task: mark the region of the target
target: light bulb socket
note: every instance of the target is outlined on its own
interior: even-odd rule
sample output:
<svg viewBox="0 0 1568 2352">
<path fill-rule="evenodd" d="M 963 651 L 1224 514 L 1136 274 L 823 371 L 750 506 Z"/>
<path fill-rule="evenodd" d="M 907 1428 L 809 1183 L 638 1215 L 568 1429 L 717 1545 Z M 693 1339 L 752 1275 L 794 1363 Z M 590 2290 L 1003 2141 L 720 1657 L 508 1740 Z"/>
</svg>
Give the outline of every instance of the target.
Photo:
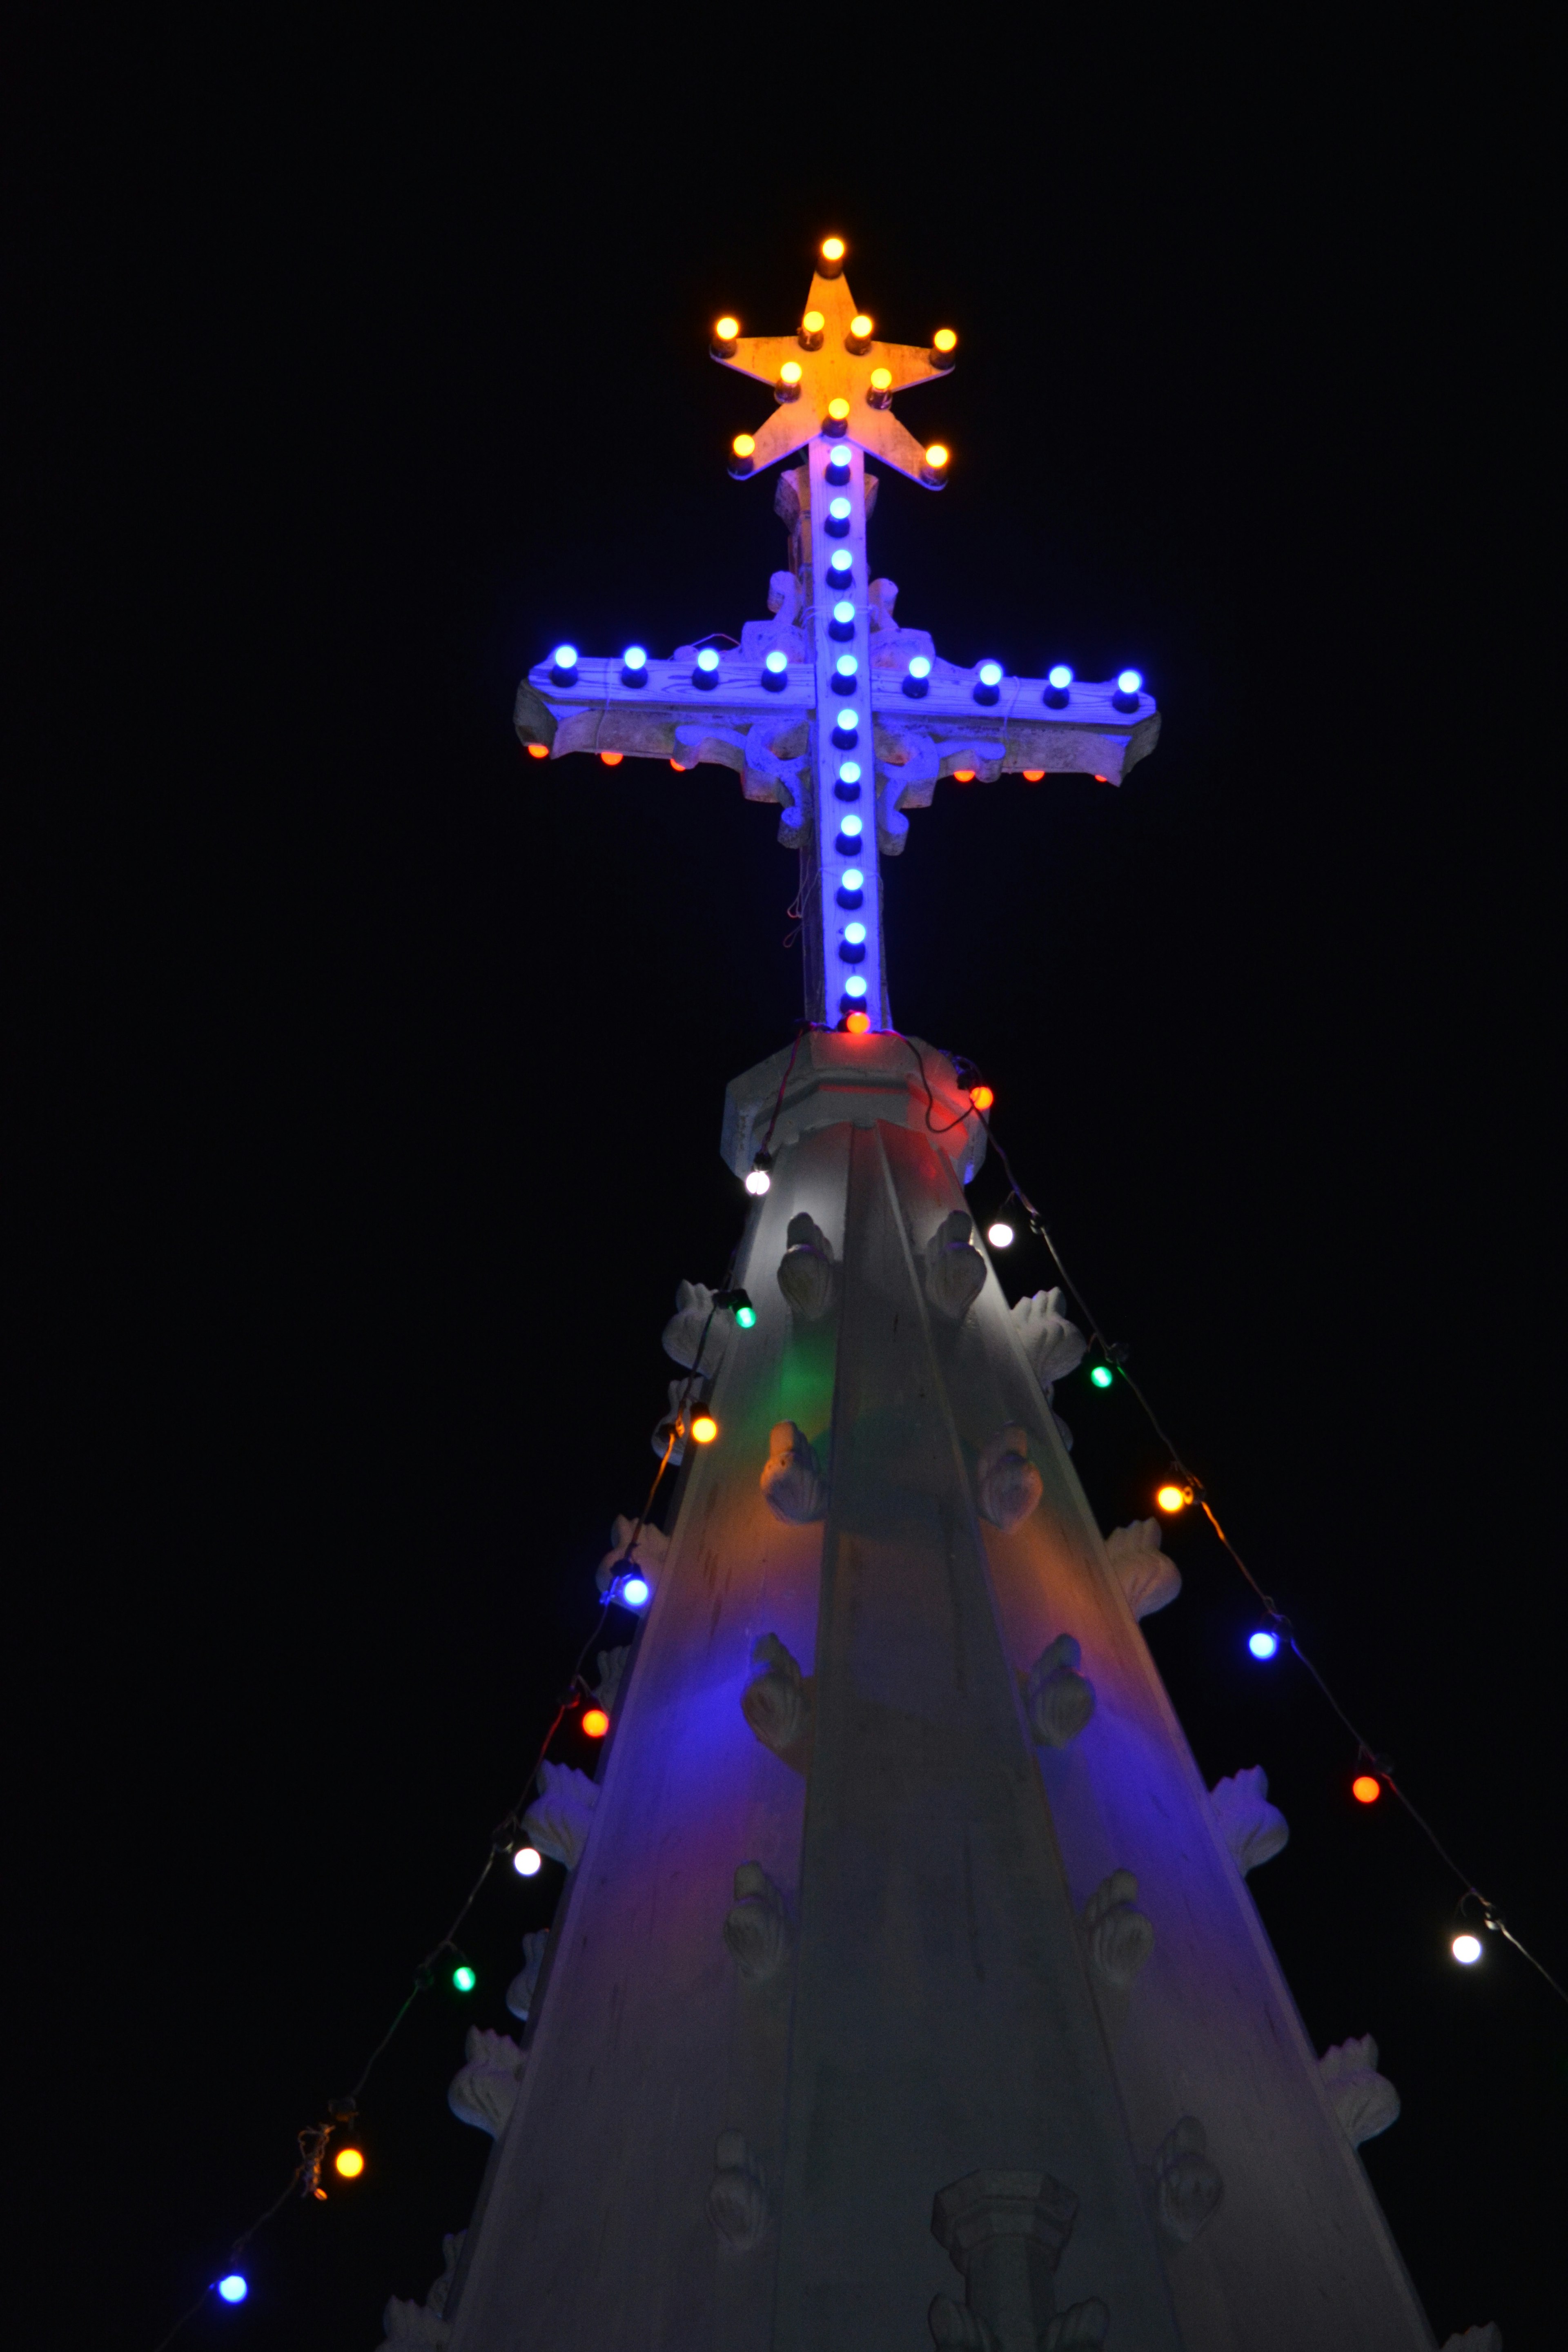
<svg viewBox="0 0 1568 2352">
<path fill-rule="evenodd" d="M 717 665 L 708 668 L 696 664 L 693 668 L 691 683 L 700 690 L 714 690 L 719 681 L 719 668 Z"/>
<path fill-rule="evenodd" d="M 797 341 L 801 349 L 813 353 L 822 349 L 825 340 L 825 330 L 808 331 L 804 324 L 797 331 Z"/>
<path fill-rule="evenodd" d="M 749 478 L 755 471 L 755 461 L 752 453 L 740 454 L 731 447 L 728 459 L 728 470 L 734 478 L 742 479 Z"/>
<path fill-rule="evenodd" d="M 955 352 L 940 351 L 933 345 L 927 352 L 928 363 L 934 372 L 950 373 L 955 364 Z"/>
<path fill-rule="evenodd" d="M 1132 714 L 1140 709 L 1140 696 L 1136 693 L 1127 693 L 1119 685 L 1112 693 L 1112 707 L 1120 712 Z"/>
<path fill-rule="evenodd" d="M 829 563 L 828 570 L 829 585 L 837 591 L 849 587 L 853 579 L 853 560 L 846 551 L 837 551 Z"/>
<path fill-rule="evenodd" d="M 1055 686 L 1047 683 L 1045 688 L 1043 698 L 1047 707 L 1058 709 L 1068 709 L 1071 700 L 1071 688 Z"/>
<path fill-rule="evenodd" d="M 841 830 L 837 838 L 835 847 L 839 855 L 850 857 L 858 857 L 861 853 L 864 845 L 863 834 L 858 831 L 852 834 Z"/>
<path fill-rule="evenodd" d="M 837 906 L 849 910 L 857 909 L 863 906 L 865 894 L 863 889 L 850 889 L 841 885 L 835 893 Z"/>
<path fill-rule="evenodd" d="M 780 667 L 770 667 L 765 661 L 761 675 L 761 682 L 764 689 L 774 692 L 782 692 L 787 681 L 787 662 Z"/>
<path fill-rule="evenodd" d="M 858 781 L 849 782 L 840 778 L 835 782 L 835 793 L 837 798 L 847 803 L 858 802 L 861 796 L 862 787 Z"/>
<path fill-rule="evenodd" d="M 865 961 L 867 949 L 864 942 L 854 943 L 845 940 L 840 942 L 838 951 L 840 960 L 847 964 L 855 965 Z"/>
<path fill-rule="evenodd" d="M 985 682 L 977 677 L 973 688 L 973 698 L 976 703 L 984 705 L 994 705 L 999 702 L 1001 692 L 1000 683 L 993 685 Z"/>
<path fill-rule="evenodd" d="M 648 679 L 648 665 L 646 659 L 639 665 L 632 665 L 623 662 L 620 673 L 621 681 L 624 686 L 632 688 L 639 688 L 647 686 Z"/>
<path fill-rule="evenodd" d="M 902 682 L 902 690 L 905 696 L 910 698 L 924 698 L 928 694 L 930 682 L 929 676 L 917 676 L 907 670 Z"/>
<path fill-rule="evenodd" d="M 781 404 L 792 403 L 800 397 L 801 384 L 799 380 L 789 382 L 781 375 L 774 383 L 773 391 L 775 401 Z"/>
<path fill-rule="evenodd" d="M 835 446 L 826 454 L 826 474 L 829 483 L 836 488 L 841 488 L 848 482 L 852 473 L 851 452 L 847 446 Z M 823 429 L 826 433 L 830 428 L 826 425 Z"/>
<path fill-rule="evenodd" d="M 826 530 L 828 536 L 838 539 L 847 538 L 850 530 L 852 516 L 836 516 L 830 510 L 826 518 Z"/>
<path fill-rule="evenodd" d="M 831 677 L 831 688 L 836 693 L 847 696 L 856 691 L 858 683 L 858 673 L 842 674 L 836 668 Z"/>
<path fill-rule="evenodd" d="M 947 486 L 949 472 L 946 467 L 938 467 L 932 466 L 922 457 L 920 478 L 922 486 L 941 490 Z"/>
<path fill-rule="evenodd" d="M 726 361 L 735 358 L 738 347 L 738 339 L 714 336 L 710 340 L 710 353 L 715 359 Z"/>
<path fill-rule="evenodd" d="M 856 635 L 857 625 L 855 620 L 843 621 L 834 618 L 829 620 L 828 632 L 830 638 L 838 643 L 852 642 Z"/>
<path fill-rule="evenodd" d="M 892 394 L 891 388 L 883 388 L 868 386 L 866 396 L 868 405 L 876 410 L 886 410 L 890 407 Z"/>
<path fill-rule="evenodd" d="M 845 336 L 845 347 L 847 352 L 852 355 L 858 357 L 867 355 L 871 349 L 872 338 L 858 336 L 847 331 Z"/>
<path fill-rule="evenodd" d="M 862 990 L 851 994 L 847 989 L 840 998 L 840 1013 L 846 1016 L 857 1013 L 864 1013 L 867 1008 L 866 992 Z"/>
<path fill-rule="evenodd" d="M 579 665 L 575 662 L 566 666 L 556 662 L 552 665 L 550 675 L 552 682 L 559 688 L 574 688 L 578 682 L 580 672 Z"/>
<path fill-rule="evenodd" d="M 835 257 L 830 257 L 819 247 L 816 261 L 816 274 L 825 280 L 835 280 L 842 275 L 845 265 L 845 256 L 842 250 Z"/>
<path fill-rule="evenodd" d="M 851 722 L 857 715 L 847 710 L 839 713 L 833 729 L 832 739 L 834 745 L 840 750 L 849 750 L 855 747 L 858 740 L 858 728 Z"/>
<path fill-rule="evenodd" d="M 847 432 L 847 417 L 838 417 L 830 414 L 822 420 L 821 430 L 824 436 L 836 441 L 843 439 Z"/>
</svg>

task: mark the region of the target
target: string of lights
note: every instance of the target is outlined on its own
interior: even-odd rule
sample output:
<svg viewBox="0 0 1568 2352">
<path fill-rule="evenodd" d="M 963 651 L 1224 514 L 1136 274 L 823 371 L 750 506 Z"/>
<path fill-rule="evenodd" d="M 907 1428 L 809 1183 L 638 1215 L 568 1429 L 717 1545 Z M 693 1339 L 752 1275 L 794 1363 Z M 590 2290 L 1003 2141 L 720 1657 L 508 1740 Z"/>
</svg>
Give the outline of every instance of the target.
<svg viewBox="0 0 1568 2352">
<path fill-rule="evenodd" d="M 327 2200 L 321 2180 L 333 2136 L 353 2126 L 369 2077 L 422 1994 L 433 1989 L 441 1962 L 448 1955 L 457 1961 L 451 1979 L 459 1992 L 471 1992 L 479 1981 L 458 1945 L 458 1935 L 502 1855 L 510 1855 L 520 1876 L 535 1875 L 542 1858 L 523 1838 L 523 1818 L 552 1743 L 565 1717 L 594 1694 L 584 1680 L 584 1668 L 616 1605 L 637 1611 L 651 1594 L 642 1578 L 640 1600 L 631 1592 L 637 1544 L 647 1524 L 662 1482 L 688 1430 L 698 1444 L 718 1436 L 718 1423 L 692 1407 L 692 1391 L 703 1382 L 702 1360 L 714 1317 L 727 1307 L 743 1328 L 756 1319 L 746 1293 L 730 1288 L 740 1244 L 732 1250 L 721 1289 L 714 1294 L 647 1494 L 624 1546 L 597 1618 L 582 1646 L 518 1799 L 493 1831 L 483 1864 L 446 1931 L 416 1965 L 407 1991 L 348 2093 L 326 2101 L 325 2118 L 298 2131 L 299 2159 L 277 2197 L 228 2243 L 225 2272 L 206 2285 L 160 2341 L 153 2352 L 165 2352 L 215 2294 L 226 2305 L 246 2301 L 250 2284 L 241 2265 L 247 2248 L 296 2195 L 314 2202 Z M 345 2145 L 337 2153 L 333 2168 L 346 2180 L 364 2171 L 363 2152 Z M 610 1729 L 610 1716 L 602 1706 L 586 1708 L 580 1727 L 590 1737 L 602 1738 Z"/>
<path fill-rule="evenodd" d="M 1108 1388 L 1120 1381 L 1131 1393 L 1169 1460 L 1175 1482 L 1159 1487 L 1154 1500 L 1168 1517 L 1195 1503 L 1228 1557 L 1263 1605 L 1266 1621 L 1249 1638 L 1249 1652 L 1262 1663 L 1273 1658 L 1283 1644 L 1297 1658 L 1353 1742 L 1359 1770 L 1352 1785 L 1358 1802 L 1373 1802 L 1384 1789 L 1401 1805 L 1463 1889 L 1457 1908 L 1463 1916 L 1473 1903 L 1486 1929 L 1500 1936 L 1527 1960 L 1561 2000 L 1568 2001 L 1568 1991 L 1513 1931 L 1492 1902 L 1459 1865 L 1395 1778 L 1389 1759 L 1375 1749 L 1335 1696 L 1324 1675 L 1302 1647 L 1289 1619 L 1258 1580 L 1221 1523 L 1199 1475 L 1192 1470 L 1166 1432 L 1145 1392 L 1127 1369 L 1125 1346 L 1108 1340 L 1081 1286 L 1073 1278 L 1038 1209 L 1024 1189 L 991 1123 L 993 1090 L 982 1083 L 969 1087 L 972 1107 L 1004 1169 L 1011 1188 L 1002 1205 L 1016 1199 L 1028 1226 L 1043 1244 L 1078 1307 L 1101 1360 L 1090 1374 L 1096 1387 Z M 1480 1958 L 1483 1948 L 1475 1936 L 1461 1931 L 1449 1946 L 1457 1961 L 1468 1967 Z M 934 1131 L 934 1099 L 919 1050 L 906 1038 L 917 1062 L 928 1098 L 927 1125 Z M 1013 1240 L 1012 1229 L 997 1223 L 991 1227 L 994 1239 L 1004 1247 Z M 952 1057 L 960 1070 L 975 1066 L 963 1056 Z"/>
</svg>

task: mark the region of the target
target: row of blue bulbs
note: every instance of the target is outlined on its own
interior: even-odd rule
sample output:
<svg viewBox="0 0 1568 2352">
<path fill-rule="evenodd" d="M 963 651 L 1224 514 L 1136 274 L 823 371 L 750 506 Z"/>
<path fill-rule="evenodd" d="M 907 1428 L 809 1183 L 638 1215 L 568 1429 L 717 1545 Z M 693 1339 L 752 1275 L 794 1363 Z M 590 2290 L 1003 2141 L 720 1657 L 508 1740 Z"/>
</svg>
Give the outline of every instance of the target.
<svg viewBox="0 0 1568 2352">
<path fill-rule="evenodd" d="M 976 703 L 994 706 L 1000 698 L 1005 675 L 1002 664 L 989 659 L 979 665 L 972 691 Z M 1048 671 L 1043 699 L 1051 709 L 1069 708 L 1076 673 L 1063 663 Z M 566 688 L 578 683 L 580 663 L 577 649 L 566 642 L 554 648 L 550 674 L 553 684 Z M 1130 667 L 1118 674 L 1112 697 L 1113 707 L 1129 713 L 1137 710 L 1143 684 L 1142 673 Z M 904 695 L 919 699 L 928 693 L 933 665 L 930 658 L 918 655 L 910 659 L 902 682 Z M 648 677 L 648 656 L 644 646 L 633 645 L 622 656 L 621 682 L 629 688 L 645 687 Z M 703 647 L 698 654 L 691 681 L 700 688 L 713 689 L 718 684 L 721 657 L 715 647 Z M 858 656 L 847 652 L 837 656 L 831 682 L 836 692 L 853 692 L 859 670 Z M 762 683 L 772 690 L 782 690 L 787 677 L 788 656 L 776 647 L 764 656 Z M 854 604 L 845 599 L 835 604 L 829 633 L 837 638 L 853 635 L 856 619 Z M 834 584 L 847 583 L 847 560 L 845 573 Z M 841 718 L 854 722 L 856 714 L 846 712 Z"/>
</svg>

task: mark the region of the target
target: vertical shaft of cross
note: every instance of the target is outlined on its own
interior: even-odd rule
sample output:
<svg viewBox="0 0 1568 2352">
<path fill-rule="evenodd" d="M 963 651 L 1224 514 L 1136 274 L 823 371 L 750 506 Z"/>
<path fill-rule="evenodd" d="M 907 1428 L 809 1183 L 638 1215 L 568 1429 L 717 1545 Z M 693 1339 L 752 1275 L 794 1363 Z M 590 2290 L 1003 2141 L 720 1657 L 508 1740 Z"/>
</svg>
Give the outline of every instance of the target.
<svg viewBox="0 0 1568 2352">
<path fill-rule="evenodd" d="M 866 1013 L 872 1031 L 888 1026 L 876 817 L 876 761 L 870 681 L 865 470 L 862 452 L 851 443 L 818 436 L 811 443 L 801 523 L 803 572 L 816 705 L 810 762 L 812 803 L 803 853 L 802 910 L 805 930 L 806 1017 L 834 1024 L 854 1010 Z M 847 655 L 857 667 L 842 674 L 837 665 Z M 837 620 L 835 612 L 847 607 L 853 617 Z"/>
</svg>

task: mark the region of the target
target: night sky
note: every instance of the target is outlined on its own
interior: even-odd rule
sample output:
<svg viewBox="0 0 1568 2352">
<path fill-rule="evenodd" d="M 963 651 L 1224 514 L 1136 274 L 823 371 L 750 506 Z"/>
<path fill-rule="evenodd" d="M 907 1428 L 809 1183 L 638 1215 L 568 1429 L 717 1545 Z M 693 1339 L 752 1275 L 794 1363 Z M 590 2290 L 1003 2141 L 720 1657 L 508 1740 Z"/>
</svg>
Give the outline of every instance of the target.
<svg viewBox="0 0 1568 2352">
<path fill-rule="evenodd" d="M 1546 287 L 1531 251 L 1531 63 L 1453 27 L 1410 47 L 1302 18 L 1204 49 L 1105 16 L 1079 37 L 1025 24 L 798 26 L 787 43 L 668 21 L 640 47 L 586 16 L 564 33 L 393 35 L 369 15 L 321 36 L 250 19 L 37 45 L 18 167 L 20 692 L 35 722 L 22 941 L 24 1451 L 37 1507 L 11 1704 L 37 1777 L 19 1842 L 39 2145 L 15 2200 L 37 2234 L 11 2294 L 50 2346 L 151 2349 L 290 2171 L 296 2131 L 357 2075 L 513 1802 L 593 1611 L 611 1518 L 645 1494 L 677 1280 L 721 1278 L 742 1203 L 716 1151 L 725 1081 L 786 1042 L 802 1005 L 793 857 L 730 770 L 523 760 L 510 730 L 515 680 L 557 639 L 655 651 L 761 616 L 784 544 L 769 477 L 737 486 L 722 457 L 767 397 L 705 356 L 711 318 L 787 331 L 823 233 L 845 234 L 855 295 L 897 341 L 957 327 L 961 366 L 900 410 L 955 453 L 940 499 L 884 472 L 871 558 L 951 659 L 1145 670 L 1164 738 L 1119 792 L 1078 777 L 940 790 L 886 871 L 889 985 L 899 1026 L 974 1059 L 996 1088 L 996 1132 L 1240 1549 L 1462 1866 L 1562 1976 L 1561 1265 L 1554 1192 L 1556 728 L 1536 612 L 1548 553 L 1538 481 Z M 1250 1883 L 1316 2046 L 1372 2032 L 1405 2112 L 1363 2155 L 1438 2336 L 1493 2317 L 1521 2352 L 1558 2315 L 1568 2008 L 1495 1937 L 1472 1973 L 1447 1958 L 1460 1887 L 1392 1801 L 1352 1803 L 1354 1748 L 1299 1667 L 1248 1661 L 1249 1594 L 1215 1541 L 1187 1523 L 1167 1536 L 1186 1589 L 1146 1630 L 1206 1778 L 1261 1762 L 1292 1840 Z M 359 2184 L 283 2211 L 253 2249 L 248 2305 L 204 2308 L 178 2341 L 251 2352 L 373 2352 L 387 2295 L 423 2295 L 470 2206 L 490 2143 L 446 2109 L 468 2023 L 510 2027 L 502 1991 L 560 1891 L 557 1868 L 489 1888 L 464 1937 L 479 1988 L 425 1998 L 371 2078 Z M 1143 1517 L 1166 1459 L 1128 1397 L 1077 1376 L 1057 1396 L 1101 1525 Z M 1015 1293 L 1058 1278 L 1032 1243 L 1005 1265 Z"/>
</svg>

